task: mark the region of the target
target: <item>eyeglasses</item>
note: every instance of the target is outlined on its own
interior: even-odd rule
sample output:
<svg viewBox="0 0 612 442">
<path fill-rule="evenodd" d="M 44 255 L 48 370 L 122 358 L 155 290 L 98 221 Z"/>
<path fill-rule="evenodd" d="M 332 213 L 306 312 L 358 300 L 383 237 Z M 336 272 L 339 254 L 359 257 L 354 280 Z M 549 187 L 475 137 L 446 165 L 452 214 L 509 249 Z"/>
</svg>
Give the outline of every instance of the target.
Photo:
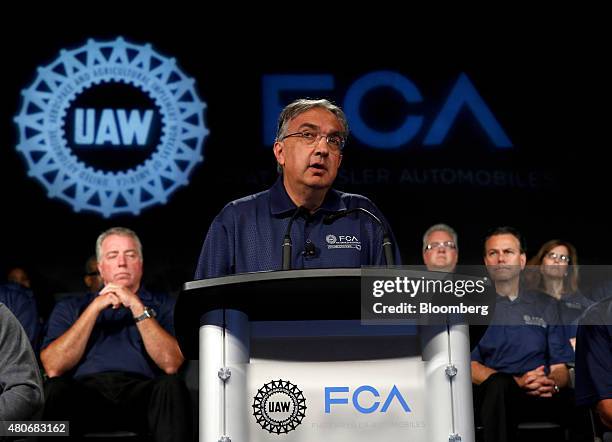
<svg viewBox="0 0 612 442">
<path fill-rule="evenodd" d="M 456 244 L 452 241 L 446 241 L 442 242 L 434 242 L 430 243 L 425 246 L 425 250 L 429 251 L 430 250 L 438 248 L 449 249 L 456 249 Z"/>
<path fill-rule="evenodd" d="M 558 259 L 562 261 L 566 262 L 569 264 L 571 262 L 571 258 L 570 257 L 566 255 L 560 254 L 554 252 L 550 252 L 546 254 L 547 257 L 552 260 L 556 260 Z"/>
<path fill-rule="evenodd" d="M 325 138 L 328 145 L 332 151 L 338 151 L 342 150 L 345 144 L 346 140 L 342 135 L 336 133 L 327 135 L 317 132 L 309 131 L 305 131 L 292 133 L 284 136 L 281 141 L 289 137 L 300 137 L 306 145 L 317 145 L 321 138 Z"/>
</svg>

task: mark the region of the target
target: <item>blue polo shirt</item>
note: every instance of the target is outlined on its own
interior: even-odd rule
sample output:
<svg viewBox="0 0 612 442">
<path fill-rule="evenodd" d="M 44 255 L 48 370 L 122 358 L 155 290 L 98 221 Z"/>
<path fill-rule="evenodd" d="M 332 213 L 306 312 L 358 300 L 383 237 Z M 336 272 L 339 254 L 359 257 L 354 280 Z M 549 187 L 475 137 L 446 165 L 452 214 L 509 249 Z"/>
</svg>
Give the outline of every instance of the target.
<svg viewBox="0 0 612 442">
<path fill-rule="evenodd" d="M 575 371 L 576 377 L 576 404 L 581 405 L 592 405 L 603 399 L 612 399 L 612 296 L 591 306 L 585 313 L 580 321 L 577 334 Z"/>
<path fill-rule="evenodd" d="M 568 338 L 575 338 L 579 319 L 582 316 L 589 306 L 593 305 L 595 302 L 587 298 L 578 291 L 578 292 L 570 294 L 564 296 L 558 301 L 560 318 L 567 336 Z"/>
<path fill-rule="evenodd" d="M 38 312 L 36 302 L 32 291 L 15 283 L 8 283 L 0 286 L 0 303 L 5 304 L 8 308 L 19 321 L 26 332 L 32 346 L 35 350 L 37 347 L 38 335 L 40 327 Z"/>
<path fill-rule="evenodd" d="M 587 294 L 588 297 L 596 302 L 604 300 L 612 296 L 612 280 L 606 280 L 592 288 Z"/>
<path fill-rule="evenodd" d="M 98 317 L 90 337 L 83 357 L 69 374 L 76 377 L 111 371 L 120 371 L 140 374 L 146 377 L 152 378 L 162 373 L 146 352 L 142 338 L 134 321 L 131 311 L 126 308 L 113 309 L 107 308 Z M 81 298 L 67 298 L 58 302 L 50 315 L 47 332 L 42 345 L 43 349 L 69 329 L 98 294 L 90 293 Z M 173 317 L 175 300 L 164 294 L 153 294 L 141 288 L 138 294 L 145 306 L 153 308 L 157 314 L 156 319 L 165 330 L 174 335 Z"/>
<path fill-rule="evenodd" d="M 204 242 L 195 273 L 195 279 L 210 278 L 239 273 L 278 270 L 282 269 L 282 243 L 288 223 L 296 207 L 285 190 L 281 176 L 270 189 L 229 203 L 213 221 Z M 362 207 L 374 213 L 387 225 L 382 215 L 373 203 L 364 196 L 346 193 L 330 189 L 319 209 L 309 216 L 296 218 L 291 228 L 292 250 L 292 269 L 319 268 L 341 268 L 360 267 L 364 265 L 386 265 L 382 245 L 382 229 L 365 214 L 357 213 L 338 219 L 330 225 L 322 223 L 325 216 L 339 210 Z M 308 241 L 314 246 L 314 257 L 304 253 Z M 392 238 L 395 248 L 395 263 L 401 264 L 398 246 Z"/>
<path fill-rule="evenodd" d="M 513 301 L 506 297 L 497 296 L 494 315 L 490 325 L 480 341 L 472 352 L 472 359 L 498 371 L 515 375 L 521 375 L 542 365 L 547 367 L 555 364 L 572 362 L 574 358 L 573 351 L 561 326 L 556 302 L 553 298 L 536 293 L 524 291 L 520 291 L 519 296 Z"/>
</svg>

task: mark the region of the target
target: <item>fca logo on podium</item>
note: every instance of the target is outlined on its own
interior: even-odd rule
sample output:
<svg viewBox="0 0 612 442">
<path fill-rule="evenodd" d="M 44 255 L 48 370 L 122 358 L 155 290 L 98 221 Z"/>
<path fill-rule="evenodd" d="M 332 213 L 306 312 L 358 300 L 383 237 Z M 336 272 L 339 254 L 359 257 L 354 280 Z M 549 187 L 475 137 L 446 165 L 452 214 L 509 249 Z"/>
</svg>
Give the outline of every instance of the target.
<svg viewBox="0 0 612 442">
<path fill-rule="evenodd" d="M 354 390 L 351 396 L 350 389 L 348 386 L 334 387 L 325 387 L 325 413 L 331 413 L 331 405 L 349 405 L 349 395 L 351 397 L 351 405 L 358 411 L 363 414 L 369 414 L 378 411 L 381 413 L 385 413 L 394 401 L 407 413 L 411 412 L 410 408 L 402 395 L 396 385 L 394 385 L 381 406 L 381 400 L 376 400 L 381 397 L 379 392 L 375 387 L 367 385 L 362 385 Z"/>
</svg>

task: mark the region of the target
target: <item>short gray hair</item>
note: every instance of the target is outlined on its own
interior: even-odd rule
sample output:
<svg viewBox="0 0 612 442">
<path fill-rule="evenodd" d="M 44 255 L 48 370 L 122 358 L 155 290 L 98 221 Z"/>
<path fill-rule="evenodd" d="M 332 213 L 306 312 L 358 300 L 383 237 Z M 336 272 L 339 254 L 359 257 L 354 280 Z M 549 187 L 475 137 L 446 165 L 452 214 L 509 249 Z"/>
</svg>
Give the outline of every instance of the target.
<svg viewBox="0 0 612 442">
<path fill-rule="evenodd" d="M 99 263 L 102 259 L 102 251 L 101 249 L 103 241 L 108 237 L 112 235 L 124 236 L 132 238 L 136 242 L 137 248 L 138 253 L 142 261 L 143 258 L 142 245 L 140 239 L 134 231 L 128 228 L 122 227 L 112 227 L 99 235 L 96 241 L 96 257 Z"/>
<path fill-rule="evenodd" d="M 313 108 L 323 108 L 334 114 L 342 126 L 342 134 L 345 139 L 348 137 L 349 131 L 348 123 L 345 115 L 342 109 L 326 99 L 310 99 L 297 99 L 285 107 L 279 116 L 277 128 L 276 141 L 281 141 L 287 132 L 287 127 L 290 121 L 299 115 Z"/>
<path fill-rule="evenodd" d="M 448 233 L 452 238 L 458 251 L 458 237 L 456 231 L 451 227 L 446 224 L 442 223 L 437 224 L 433 225 L 427 229 L 423 236 L 423 249 L 424 251 L 427 245 L 427 240 L 430 235 L 434 232 L 439 231 L 443 231 Z"/>
</svg>

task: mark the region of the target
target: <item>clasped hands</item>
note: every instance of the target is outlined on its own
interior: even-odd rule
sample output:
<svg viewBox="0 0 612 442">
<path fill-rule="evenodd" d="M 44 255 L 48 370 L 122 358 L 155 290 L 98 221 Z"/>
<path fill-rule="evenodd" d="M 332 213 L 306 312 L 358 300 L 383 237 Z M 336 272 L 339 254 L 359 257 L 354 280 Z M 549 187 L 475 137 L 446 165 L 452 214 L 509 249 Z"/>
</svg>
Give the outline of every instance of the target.
<svg viewBox="0 0 612 442">
<path fill-rule="evenodd" d="M 514 378 L 521 389 L 526 390 L 527 395 L 538 397 L 552 397 L 555 392 L 555 381 L 546 374 L 544 364 L 535 369 L 527 372 L 520 376 L 515 376 Z"/>
<path fill-rule="evenodd" d="M 108 307 L 113 309 L 117 309 L 123 306 L 131 310 L 136 315 L 141 314 L 144 310 L 144 306 L 138 295 L 132 292 L 124 286 L 112 283 L 107 283 L 99 293 L 95 300 L 98 305 L 99 310 L 101 311 Z"/>
</svg>

